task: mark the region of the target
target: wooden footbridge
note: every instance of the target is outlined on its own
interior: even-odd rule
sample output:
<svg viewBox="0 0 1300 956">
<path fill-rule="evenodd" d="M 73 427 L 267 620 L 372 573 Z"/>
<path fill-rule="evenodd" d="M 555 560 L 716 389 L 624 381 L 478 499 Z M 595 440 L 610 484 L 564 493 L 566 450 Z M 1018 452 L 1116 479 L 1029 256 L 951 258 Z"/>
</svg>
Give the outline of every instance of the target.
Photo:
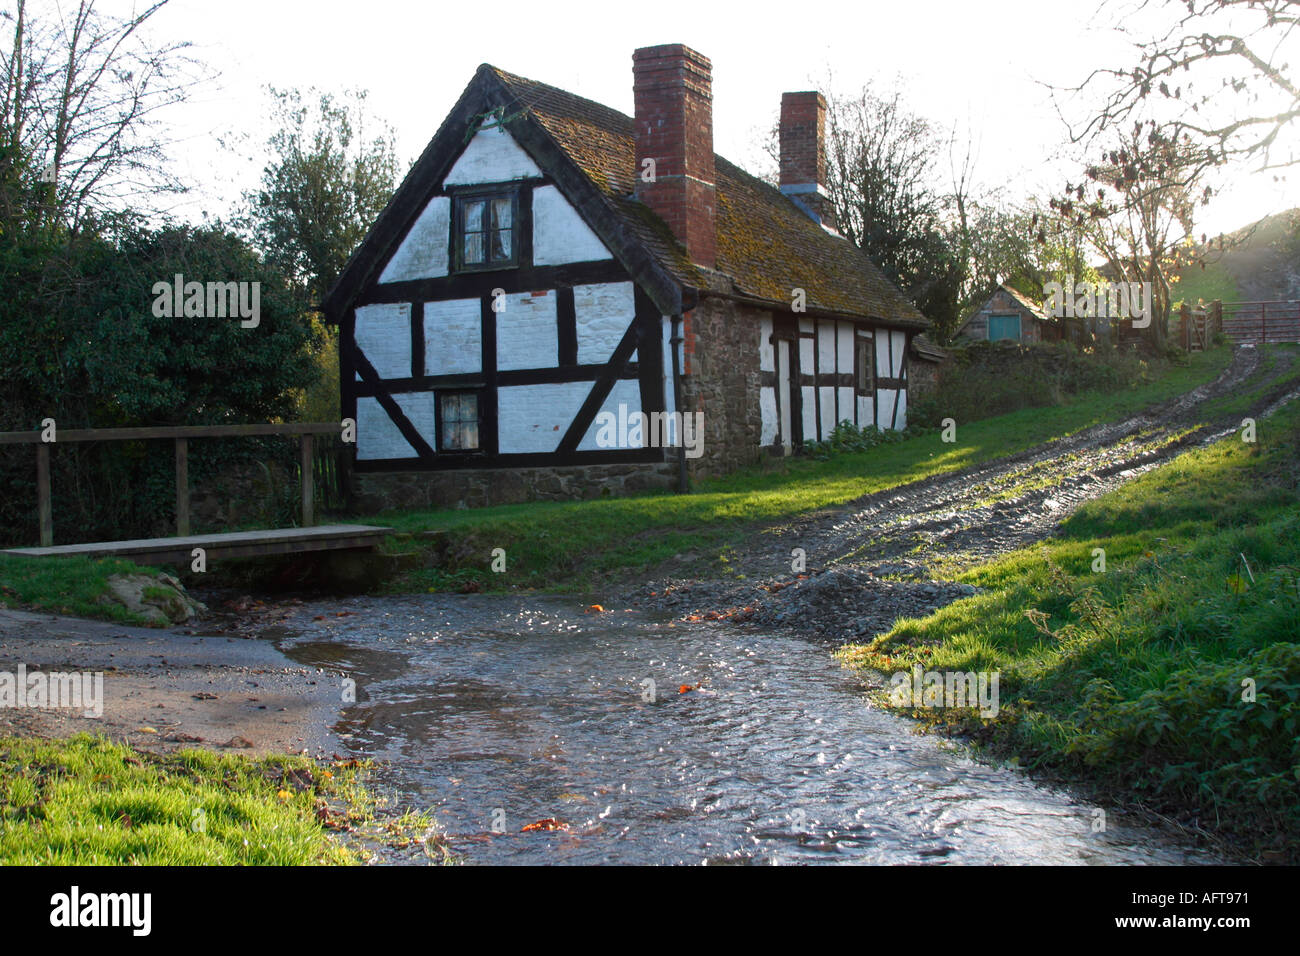
<svg viewBox="0 0 1300 956">
<path fill-rule="evenodd" d="M 123 557 L 142 564 L 188 564 L 197 548 L 209 559 L 280 555 L 319 551 L 372 550 L 392 528 L 349 524 L 316 525 L 313 436 L 339 433 L 338 423 L 272 424 L 56 430 L 48 441 L 44 431 L 0 432 L 0 444 L 31 444 L 36 446 L 37 505 L 41 547 L 0 550 L 0 554 L 34 557 L 60 556 Z M 100 441 L 132 441 L 164 439 L 174 441 L 175 453 L 177 535 L 173 537 L 54 545 L 53 504 L 50 471 L 51 448 L 61 443 Z M 209 534 L 190 534 L 190 486 L 188 474 L 188 442 L 192 439 L 274 436 L 300 437 L 302 527 Z"/>
</svg>

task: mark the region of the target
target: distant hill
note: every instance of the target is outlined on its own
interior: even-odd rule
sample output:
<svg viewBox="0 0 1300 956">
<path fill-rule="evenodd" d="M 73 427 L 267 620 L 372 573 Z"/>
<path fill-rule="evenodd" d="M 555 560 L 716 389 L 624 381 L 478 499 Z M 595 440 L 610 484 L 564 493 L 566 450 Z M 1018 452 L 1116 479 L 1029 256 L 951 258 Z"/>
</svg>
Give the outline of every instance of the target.
<svg viewBox="0 0 1300 956">
<path fill-rule="evenodd" d="M 1300 299 L 1300 207 L 1272 215 L 1204 244 L 1196 251 L 1203 264 L 1195 264 L 1182 270 L 1172 292 L 1175 301 L 1266 301 Z"/>
</svg>

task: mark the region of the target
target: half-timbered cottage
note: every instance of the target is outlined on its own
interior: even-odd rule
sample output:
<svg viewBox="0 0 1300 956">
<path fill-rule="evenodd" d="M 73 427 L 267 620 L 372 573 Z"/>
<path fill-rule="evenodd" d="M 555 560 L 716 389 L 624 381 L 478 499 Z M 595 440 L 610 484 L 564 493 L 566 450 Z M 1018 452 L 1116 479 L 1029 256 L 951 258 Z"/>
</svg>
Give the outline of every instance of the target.
<svg viewBox="0 0 1300 956">
<path fill-rule="evenodd" d="M 481 504 L 541 498 L 581 497 L 681 484 L 691 475 L 717 474 L 826 436 L 839 421 L 897 429 L 906 425 L 909 344 L 929 324 L 863 253 L 836 232 L 826 191 L 825 100 L 815 92 L 785 94 L 781 104 L 779 189 L 750 175 L 713 152 L 711 63 L 681 44 L 638 49 L 633 56 L 635 118 L 550 86 L 482 66 L 370 231 L 322 306 L 339 330 L 343 414 L 356 420 L 354 483 L 363 506 Z"/>
</svg>

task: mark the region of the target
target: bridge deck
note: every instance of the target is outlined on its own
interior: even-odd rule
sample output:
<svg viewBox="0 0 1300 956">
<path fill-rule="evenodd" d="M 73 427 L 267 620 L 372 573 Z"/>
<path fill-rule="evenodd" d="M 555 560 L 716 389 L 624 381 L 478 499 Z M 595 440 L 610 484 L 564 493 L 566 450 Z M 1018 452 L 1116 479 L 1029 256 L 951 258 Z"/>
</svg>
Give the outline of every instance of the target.
<svg viewBox="0 0 1300 956">
<path fill-rule="evenodd" d="M 391 528 L 375 526 L 335 524 L 321 526 L 117 541 L 0 550 L 0 554 L 34 557 L 71 556 L 103 557 L 107 556 L 127 558 L 141 564 L 168 564 L 189 563 L 194 548 L 203 548 L 208 559 L 265 556 L 328 550 L 366 549 L 375 547 L 382 536 L 392 532 Z"/>
</svg>

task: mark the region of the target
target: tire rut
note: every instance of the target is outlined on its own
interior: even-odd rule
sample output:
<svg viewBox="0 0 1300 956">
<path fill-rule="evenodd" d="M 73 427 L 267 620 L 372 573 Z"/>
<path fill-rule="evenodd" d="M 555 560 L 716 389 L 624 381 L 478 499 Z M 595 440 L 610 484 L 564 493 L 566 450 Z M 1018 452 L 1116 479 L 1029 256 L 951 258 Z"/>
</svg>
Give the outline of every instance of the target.
<svg viewBox="0 0 1300 956">
<path fill-rule="evenodd" d="M 649 585 L 631 600 L 682 613 L 796 627 L 808 634 L 839 641 L 864 639 L 889 629 L 898 617 L 926 613 L 972 592 L 969 586 L 930 579 L 937 559 L 984 560 L 1050 537 L 1078 507 L 1195 448 L 1233 433 L 1244 416 L 1264 418 L 1300 395 L 1300 388 L 1281 381 L 1296 359 L 1291 352 L 1276 351 L 1277 367 L 1267 370 L 1258 349 L 1238 348 L 1229 366 L 1214 380 L 1120 422 L 1100 424 L 1013 455 L 868 495 L 836 508 L 813 513 L 755 535 L 728 560 L 738 580 L 690 581 L 666 579 Z M 1246 413 L 1205 420 L 1206 404 L 1253 388 L 1267 391 Z M 806 577 L 792 573 L 792 551 L 798 547 L 806 553 Z"/>
</svg>

